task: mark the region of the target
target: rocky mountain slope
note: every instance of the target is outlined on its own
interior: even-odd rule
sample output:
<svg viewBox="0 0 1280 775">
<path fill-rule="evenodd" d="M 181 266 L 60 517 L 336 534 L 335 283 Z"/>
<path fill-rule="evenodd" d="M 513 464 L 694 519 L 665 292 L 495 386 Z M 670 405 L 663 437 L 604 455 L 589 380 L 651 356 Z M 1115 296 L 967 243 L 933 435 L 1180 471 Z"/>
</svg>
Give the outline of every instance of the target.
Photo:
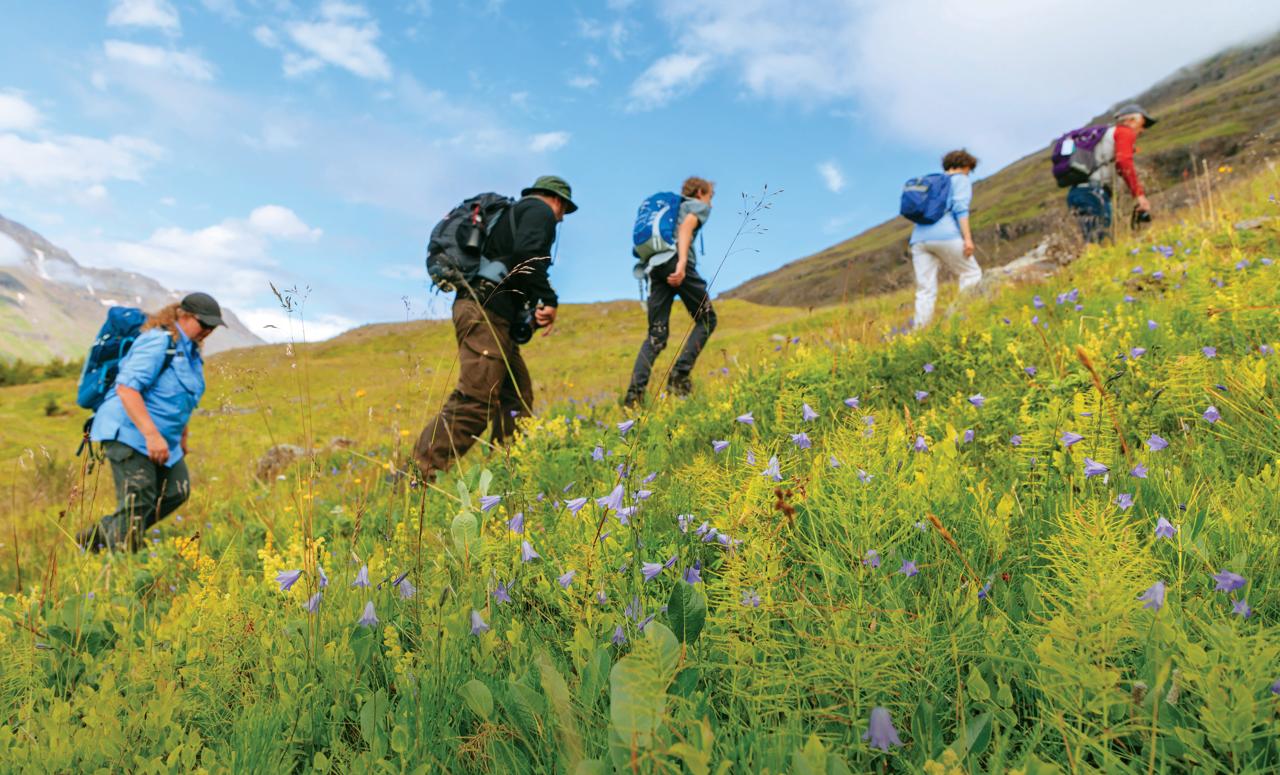
<svg viewBox="0 0 1280 775">
<path fill-rule="evenodd" d="M 1160 124 L 1140 140 L 1139 168 L 1158 213 L 1196 200 L 1197 172 L 1203 175 L 1208 164 L 1209 178 L 1231 173 L 1222 166 L 1241 168 L 1255 165 L 1280 150 L 1280 35 L 1252 46 L 1230 50 L 1177 72 L 1135 98 L 1162 119 Z M 911 224 L 902 218 L 893 218 L 837 245 L 750 280 L 722 295 L 777 306 L 815 306 L 885 292 L 913 282 L 907 248 Z M 1055 186 L 1049 170 L 1048 144 L 975 184 L 974 232 L 981 264 L 988 268 L 1002 266 L 1023 255 L 1054 233 L 1074 239 L 1074 224 L 1067 221 L 1063 192 Z M 1106 120 L 1112 113 L 1110 108 L 1092 121 Z M 1122 196 L 1117 211 L 1127 207 Z M 1080 125 L 1091 123 L 1082 115 Z"/>
<path fill-rule="evenodd" d="M 101 324 L 107 307 L 119 304 L 153 310 L 181 298 L 181 292 L 166 289 L 153 279 L 131 272 L 82 266 L 70 254 L 21 224 L 0 216 L 0 357 L 42 361 L 57 357 L 75 359 L 82 355 Z M 263 343 L 228 310 L 223 310 L 228 329 L 209 339 L 209 353 Z"/>
</svg>

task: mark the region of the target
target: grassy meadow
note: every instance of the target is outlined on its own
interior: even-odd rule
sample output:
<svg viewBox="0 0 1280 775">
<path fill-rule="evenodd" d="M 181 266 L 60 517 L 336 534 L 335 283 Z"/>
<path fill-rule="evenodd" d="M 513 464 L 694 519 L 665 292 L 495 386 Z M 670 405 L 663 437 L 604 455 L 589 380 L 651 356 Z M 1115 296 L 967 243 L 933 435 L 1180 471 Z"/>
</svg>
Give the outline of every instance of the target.
<svg viewBox="0 0 1280 775">
<path fill-rule="evenodd" d="M 211 358 L 203 413 L 192 424 L 193 498 L 133 556 L 81 555 L 69 536 L 113 505 L 110 474 L 72 457 L 83 415 L 45 410 L 73 404 L 70 380 L 0 390 L 1 521 L 0 770 L 20 772 L 751 773 L 1262 773 L 1280 770 L 1280 414 L 1280 219 L 1237 233 L 1234 221 L 1280 213 L 1275 175 L 1259 174 L 1217 200 L 1211 220 L 1196 210 L 1112 248 L 1093 249 L 1043 285 L 1010 286 L 968 302 L 923 334 L 897 335 L 910 297 L 904 293 L 813 311 L 719 303 L 720 322 L 687 400 L 657 398 L 636 414 L 617 405 L 645 325 L 637 302 L 565 308 L 554 334 L 527 347 L 540 411 L 512 446 L 472 451 L 459 469 L 429 488 L 406 478 L 411 443 L 456 376 L 450 326 L 419 321 L 369 327 L 321 344 L 274 345 Z M 276 442 L 316 451 L 265 482 L 255 477 L 257 459 Z"/>
</svg>

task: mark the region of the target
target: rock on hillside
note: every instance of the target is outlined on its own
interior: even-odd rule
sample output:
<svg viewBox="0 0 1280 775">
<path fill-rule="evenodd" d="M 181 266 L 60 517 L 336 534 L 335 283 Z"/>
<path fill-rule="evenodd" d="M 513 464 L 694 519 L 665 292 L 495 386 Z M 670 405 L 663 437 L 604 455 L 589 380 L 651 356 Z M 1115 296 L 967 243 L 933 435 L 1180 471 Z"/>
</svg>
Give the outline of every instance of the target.
<svg viewBox="0 0 1280 775">
<path fill-rule="evenodd" d="M 181 293 L 167 289 L 148 277 L 131 272 L 81 266 L 72 256 L 25 226 L 0 216 L 0 357 L 42 361 L 57 357 L 75 359 L 82 355 L 101 324 L 107 307 L 119 304 L 154 310 L 182 297 Z M 228 327 L 208 340 L 208 353 L 263 343 L 228 310 L 223 310 Z"/>
<path fill-rule="evenodd" d="M 1224 163 L 1243 168 L 1280 150 L 1280 35 L 1256 45 L 1233 49 L 1176 72 L 1135 98 L 1162 119 L 1160 124 L 1141 139 L 1138 165 L 1157 211 L 1165 211 L 1194 200 L 1193 170 L 1208 160 L 1211 170 Z M 722 295 L 776 306 L 815 306 L 890 291 L 913 281 L 907 247 L 910 223 L 896 217 L 814 255 L 793 262 L 726 292 Z M 1055 186 L 1049 171 L 1048 145 L 976 183 L 973 226 L 981 264 L 990 269 L 1015 260 L 1055 233 L 1074 234 L 1074 224 L 1068 221 L 1062 191 Z M 1103 121 L 1110 117 L 1114 106 L 1092 120 Z"/>
</svg>

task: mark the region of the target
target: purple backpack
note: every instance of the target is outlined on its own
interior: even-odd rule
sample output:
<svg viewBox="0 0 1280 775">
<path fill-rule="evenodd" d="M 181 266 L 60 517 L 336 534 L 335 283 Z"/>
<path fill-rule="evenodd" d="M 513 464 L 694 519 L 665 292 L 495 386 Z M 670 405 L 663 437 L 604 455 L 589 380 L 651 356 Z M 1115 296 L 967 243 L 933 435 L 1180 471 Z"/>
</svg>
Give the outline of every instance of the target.
<svg viewBox="0 0 1280 775">
<path fill-rule="evenodd" d="M 1110 125 L 1095 125 L 1074 130 L 1065 134 L 1056 140 L 1052 147 L 1052 170 L 1059 187 L 1069 187 L 1088 182 L 1090 175 L 1100 166 L 1095 155 L 1095 150 L 1109 129 Z"/>
</svg>

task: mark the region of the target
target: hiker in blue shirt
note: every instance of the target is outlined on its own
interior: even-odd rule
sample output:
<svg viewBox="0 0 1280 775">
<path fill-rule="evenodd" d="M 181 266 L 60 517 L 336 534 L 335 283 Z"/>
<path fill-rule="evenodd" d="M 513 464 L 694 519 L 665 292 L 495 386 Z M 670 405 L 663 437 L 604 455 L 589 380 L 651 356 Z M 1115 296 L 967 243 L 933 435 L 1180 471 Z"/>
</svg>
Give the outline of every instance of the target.
<svg viewBox="0 0 1280 775">
<path fill-rule="evenodd" d="M 983 272 L 974 258 L 975 248 L 969 222 L 969 213 L 973 187 L 968 177 L 979 161 L 963 149 L 947 153 L 942 160 L 943 171 L 950 176 L 950 195 L 947 211 L 939 221 L 928 224 L 916 224 L 910 238 L 911 255 L 917 284 L 914 325 L 918 329 L 927 326 L 933 317 L 938 291 L 938 267 L 943 265 L 958 276 L 960 292 L 979 284 Z"/>
<path fill-rule="evenodd" d="M 125 547 L 136 552 L 147 529 L 187 501 L 191 490 L 185 459 L 189 421 L 205 390 L 200 344 L 223 321 L 218 303 L 208 294 L 194 293 L 148 317 L 141 333 L 121 361 L 114 384 L 94 416 L 89 439 L 100 443 L 103 454 L 111 463 L 117 498 L 117 510 L 78 536 L 80 547 L 94 551 Z"/>
<path fill-rule="evenodd" d="M 682 184 L 681 199 L 676 218 L 676 249 L 655 254 L 639 267 L 647 274 L 650 288 L 647 303 L 648 332 L 635 361 L 632 376 L 624 400 L 624 406 L 637 406 L 643 399 L 655 360 L 667 344 L 670 330 L 670 316 L 674 300 L 678 295 L 695 323 L 670 372 L 666 387 L 675 396 L 688 396 L 692 390 L 691 374 L 697 358 L 718 323 L 708 292 L 707 282 L 696 270 L 695 237 L 710 216 L 714 189 L 713 182 L 697 177 L 690 177 Z"/>
</svg>

